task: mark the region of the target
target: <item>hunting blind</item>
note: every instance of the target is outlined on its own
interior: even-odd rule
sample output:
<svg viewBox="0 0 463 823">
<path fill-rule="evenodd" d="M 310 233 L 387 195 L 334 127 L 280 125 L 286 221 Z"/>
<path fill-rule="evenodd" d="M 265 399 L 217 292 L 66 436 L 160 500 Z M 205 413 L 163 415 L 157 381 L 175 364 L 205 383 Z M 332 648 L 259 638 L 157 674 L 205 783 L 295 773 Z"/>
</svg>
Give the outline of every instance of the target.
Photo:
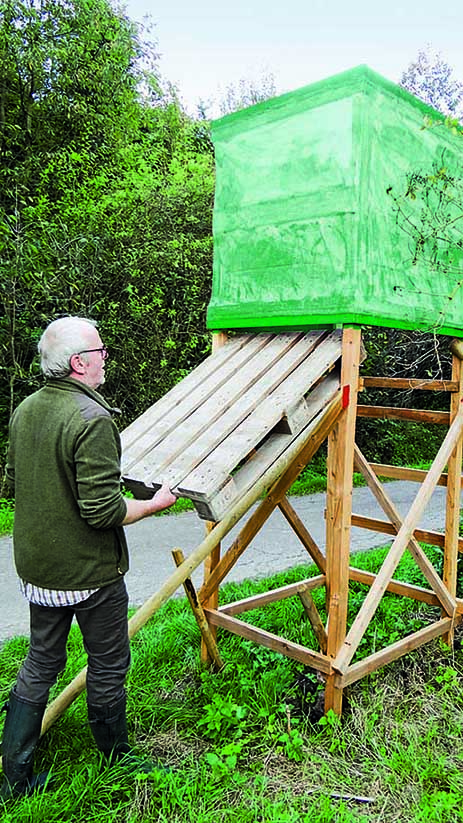
<svg viewBox="0 0 463 823">
<path fill-rule="evenodd" d="M 185 557 L 179 549 L 173 553 L 177 567 L 168 581 L 130 618 L 131 635 L 184 583 L 203 638 L 203 659 L 222 665 L 215 632 L 218 626 L 285 654 L 320 672 L 326 681 L 325 708 L 340 713 L 345 686 L 439 635 L 451 644 L 455 625 L 463 611 L 463 601 L 456 597 L 457 554 L 463 548 L 459 532 L 463 415 L 463 376 L 457 340 L 450 380 L 358 376 L 362 358 L 360 325 L 405 328 L 463 337 L 463 262 L 457 224 L 449 226 L 446 244 L 426 232 L 426 202 L 414 193 L 412 180 L 448 180 L 461 169 L 461 139 L 451 134 L 437 114 L 408 93 L 363 66 L 231 115 L 212 124 L 217 172 L 214 218 L 214 277 L 207 322 L 214 339 L 212 355 L 123 432 L 123 477 L 137 496 L 150 495 L 163 481 L 194 502 L 198 515 L 208 521 L 206 538 Z M 318 570 L 315 577 L 232 604 L 219 605 L 219 585 L 275 508 L 289 522 Z M 426 472 L 369 463 L 355 443 L 356 418 L 361 415 L 442 424 L 449 429 L 430 470 Z M 436 619 L 410 635 L 362 659 L 356 659 L 357 650 L 385 592 L 438 606 Z M 292 507 L 286 492 L 323 442 L 327 440 L 326 556 Z M 313 643 L 308 648 L 239 620 L 240 614 L 286 597 L 299 597 L 302 617 L 312 628 Z M 365 387 L 448 392 L 449 412 L 360 405 L 357 394 Z M 350 525 L 390 534 L 393 543 L 376 576 L 350 565 Z M 352 512 L 352 469 L 360 470 L 386 516 L 375 521 Z M 437 483 L 446 486 L 445 532 L 440 533 L 418 530 L 418 521 Z M 399 515 L 378 477 L 417 480 L 418 493 L 406 517 Z M 394 572 L 406 549 L 412 554 L 427 583 L 422 588 L 394 579 Z M 45 728 L 85 685 L 84 672 L 47 711 Z M 347 621 L 350 580 L 364 585 L 367 594 L 349 630 Z M 423 550 L 422 541 L 444 548 L 444 576 L 439 576 Z M 190 579 L 191 571 L 205 561 L 204 585 L 196 593 Z M 311 593 L 324 586 L 327 620 L 317 610 Z M 242 528 L 225 551 L 221 546 L 231 529 L 243 519 Z"/>
</svg>

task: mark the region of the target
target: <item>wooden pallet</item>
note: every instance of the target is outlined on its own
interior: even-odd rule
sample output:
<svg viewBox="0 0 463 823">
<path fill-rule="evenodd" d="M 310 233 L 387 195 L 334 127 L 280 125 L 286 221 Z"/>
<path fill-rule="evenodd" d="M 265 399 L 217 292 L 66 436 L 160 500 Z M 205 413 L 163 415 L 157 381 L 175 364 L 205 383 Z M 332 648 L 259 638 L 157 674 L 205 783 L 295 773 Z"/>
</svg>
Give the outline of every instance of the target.
<svg viewBox="0 0 463 823">
<path fill-rule="evenodd" d="M 339 372 L 335 367 L 341 356 L 341 331 L 320 330 L 304 333 L 242 335 L 231 339 L 128 427 L 122 434 L 122 474 L 125 484 L 138 497 L 149 497 L 165 481 L 178 495 L 192 499 L 200 518 L 220 521 L 239 497 L 251 488 L 256 481 L 285 451 L 296 437 L 327 405 L 339 389 Z"/>
</svg>

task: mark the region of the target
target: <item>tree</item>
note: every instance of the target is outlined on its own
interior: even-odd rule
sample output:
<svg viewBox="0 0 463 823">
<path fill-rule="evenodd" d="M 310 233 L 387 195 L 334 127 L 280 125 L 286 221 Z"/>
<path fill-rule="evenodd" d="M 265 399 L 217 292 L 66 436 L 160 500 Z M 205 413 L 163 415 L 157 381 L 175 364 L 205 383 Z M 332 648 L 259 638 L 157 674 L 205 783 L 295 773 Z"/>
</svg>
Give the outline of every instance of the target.
<svg viewBox="0 0 463 823">
<path fill-rule="evenodd" d="M 258 80 L 246 78 L 242 78 L 236 83 L 227 86 L 224 97 L 219 102 L 219 109 L 221 114 L 225 115 L 264 101 L 276 96 L 275 78 L 272 73 L 263 74 Z"/>
<path fill-rule="evenodd" d="M 19 2 L 0 0 L 0 353 L 0 455 L 6 444 L 8 419 L 13 407 L 41 384 L 35 345 L 44 325 L 59 314 L 90 315 L 99 321 L 102 334 L 111 349 L 106 390 L 110 400 L 123 408 L 122 426 L 127 424 L 203 358 L 209 344 L 203 323 L 211 282 L 213 173 L 212 150 L 207 123 L 192 122 L 171 95 L 163 96 L 156 72 L 156 55 L 143 44 L 139 29 L 106 0 L 34 0 Z"/>
<path fill-rule="evenodd" d="M 424 102 L 447 116 L 459 118 L 463 117 L 463 83 L 454 78 L 452 69 L 439 52 L 435 52 L 430 46 L 419 51 L 417 57 L 402 74 L 399 84 Z"/>
</svg>

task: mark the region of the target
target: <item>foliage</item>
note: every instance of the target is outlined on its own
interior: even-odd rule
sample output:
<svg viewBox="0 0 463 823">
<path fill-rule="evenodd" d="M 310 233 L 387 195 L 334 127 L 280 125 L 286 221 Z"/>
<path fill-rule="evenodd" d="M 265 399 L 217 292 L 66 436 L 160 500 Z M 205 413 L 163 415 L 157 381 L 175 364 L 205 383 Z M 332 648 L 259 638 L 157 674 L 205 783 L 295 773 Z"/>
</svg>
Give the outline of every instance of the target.
<svg viewBox="0 0 463 823">
<path fill-rule="evenodd" d="M 91 315 L 100 322 L 101 333 L 111 350 L 107 384 L 109 399 L 122 408 L 124 426 L 202 359 L 210 344 L 204 330 L 204 313 L 209 297 L 212 251 L 211 225 L 213 186 L 212 152 L 207 123 L 196 123 L 185 115 L 175 98 L 162 93 L 156 71 L 156 53 L 142 41 L 140 29 L 106 0 L 89 3 L 85 0 L 44 0 L 36 4 L 0 1 L 0 223 L 0 450 L 4 450 L 8 418 L 19 401 L 41 384 L 35 353 L 37 340 L 46 323 L 60 314 Z"/>
<path fill-rule="evenodd" d="M 226 87 L 225 93 L 219 104 L 220 114 L 225 115 L 246 108 L 257 103 L 262 102 L 276 96 L 275 76 L 271 73 L 266 73 L 256 80 L 249 78 L 241 78 L 237 83 L 231 84 Z"/>
<path fill-rule="evenodd" d="M 430 46 L 419 51 L 417 57 L 402 74 L 399 84 L 424 102 L 445 115 L 460 118 L 463 114 L 463 83 L 454 78 L 452 69 L 439 52 L 435 52 Z"/>
</svg>

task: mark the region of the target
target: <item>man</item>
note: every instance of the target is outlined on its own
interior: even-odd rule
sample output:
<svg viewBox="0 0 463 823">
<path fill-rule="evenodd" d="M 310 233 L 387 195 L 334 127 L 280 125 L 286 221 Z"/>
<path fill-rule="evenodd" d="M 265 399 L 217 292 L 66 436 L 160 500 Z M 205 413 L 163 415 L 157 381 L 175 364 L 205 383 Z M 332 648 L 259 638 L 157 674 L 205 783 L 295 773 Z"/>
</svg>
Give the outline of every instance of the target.
<svg viewBox="0 0 463 823">
<path fill-rule="evenodd" d="M 67 316 L 51 322 L 39 342 L 42 370 L 47 379 L 46 385 L 21 403 L 11 418 L 7 478 L 15 496 L 14 557 L 22 591 L 30 603 L 30 648 L 8 701 L 2 748 L 4 780 L 0 792 L 3 797 L 21 794 L 40 784 L 40 779 L 33 775 L 33 753 L 38 740 L 49 691 L 66 662 L 66 644 L 73 616 L 79 625 L 88 659 L 87 688 L 88 719 L 98 748 L 112 761 L 124 757 L 131 760 L 127 733 L 125 679 L 130 663 L 127 617 L 128 598 L 123 575 L 128 571 L 128 552 L 123 527 L 171 506 L 177 499 L 165 485 L 148 502 L 124 498 L 120 489 L 120 439 L 112 417 L 115 411 L 96 390 L 103 384 L 107 352 L 93 320 Z"/>
</svg>

